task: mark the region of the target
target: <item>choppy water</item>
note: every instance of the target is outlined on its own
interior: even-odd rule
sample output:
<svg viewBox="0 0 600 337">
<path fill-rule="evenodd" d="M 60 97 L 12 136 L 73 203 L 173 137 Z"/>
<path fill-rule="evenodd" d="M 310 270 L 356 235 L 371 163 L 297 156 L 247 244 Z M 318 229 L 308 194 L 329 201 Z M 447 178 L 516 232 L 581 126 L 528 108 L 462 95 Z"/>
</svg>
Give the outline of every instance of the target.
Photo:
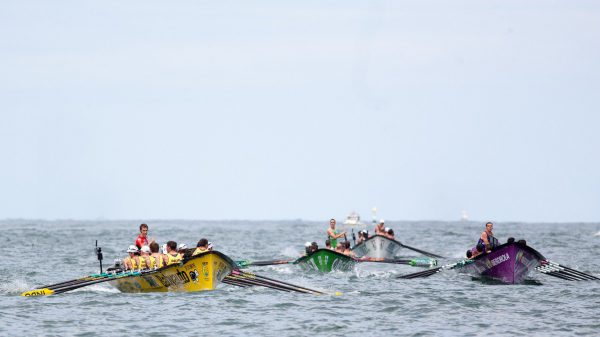
<svg viewBox="0 0 600 337">
<path fill-rule="evenodd" d="M 600 331 L 600 282 L 570 282 L 543 275 L 531 275 L 543 285 L 487 285 L 451 271 L 424 279 L 400 280 L 393 276 L 421 270 L 407 266 L 376 264 L 359 264 L 355 273 L 307 274 L 292 265 L 252 268 L 253 272 L 320 290 L 344 292 L 339 297 L 284 293 L 262 288 L 248 289 L 225 286 L 213 292 L 190 293 L 122 294 L 104 283 L 61 295 L 39 298 L 25 298 L 17 296 L 23 291 L 45 284 L 58 282 L 97 272 L 98 266 L 93 247 L 97 238 L 103 249 L 106 265 L 120 255 L 136 238 L 139 221 L 0 221 L 0 241 L 2 245 L 0 268 L 0 335 L 102 336 L 107 335 L 133 335 L 143 332 L 150 336 L 230 335 L 297 336 L 316 335 L 357 336 L 412 335 L 424 336 L 433 335 L 479 336 L 500 335 L 598 335 Z M 216 249 L 236 259 L 266 260 L 276 258 L 291 258 L 300 255 L 305 241 L 323 240 L 327 222 L 283 221 L 273 222 L 175 221 L 150 221 L 150 236 L 161 242 L 171 239 L 191 245 L 201 237 L 207 237 L 216 244 Z M 537 224 L 497 223 L 494 230 L 503 243 L 508 236 L 527 239 L 528 243 L 552 260 L 599 276 L 600 270 L 597 254 L 600 249 L 599 224 Z M 441 222 L 390 222 L 401 242 L 449 257 L 443 264 L 459 257 L 477 238 L 483 227 L 483 223 Z"/>
</svg>

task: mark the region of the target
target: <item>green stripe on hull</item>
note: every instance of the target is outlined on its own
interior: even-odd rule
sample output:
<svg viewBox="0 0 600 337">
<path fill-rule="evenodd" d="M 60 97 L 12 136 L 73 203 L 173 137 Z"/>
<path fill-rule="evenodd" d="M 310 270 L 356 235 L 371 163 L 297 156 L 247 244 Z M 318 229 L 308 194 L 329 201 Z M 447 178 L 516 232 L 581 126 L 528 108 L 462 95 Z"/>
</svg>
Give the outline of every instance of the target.
<svg viewBox="0 0 600 337">
<path fill-rule="evenodd" d="M 319 249 L 312 254 L 298 259 L 295 263 L 299 265 L 303 270 L 324 272 L 339 271 L 350 271 L 354 269 L 356 262 L 353 258 L 328 249 Z"/>
</svg>

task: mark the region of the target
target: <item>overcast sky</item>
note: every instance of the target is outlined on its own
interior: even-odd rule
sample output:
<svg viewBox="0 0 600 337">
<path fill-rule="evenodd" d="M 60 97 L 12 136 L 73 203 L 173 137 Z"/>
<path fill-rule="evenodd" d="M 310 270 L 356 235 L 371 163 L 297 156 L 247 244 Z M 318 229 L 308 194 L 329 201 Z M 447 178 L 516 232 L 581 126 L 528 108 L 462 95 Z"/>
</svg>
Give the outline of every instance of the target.
<svg viewBox="0 0 600 337">
<path fill-rule="evenodd" d="M 353 209 L 369 219 L 371 207 L 377 206 L 381 217 L 406 220 L 457 220 L 465 209 L 472 219 L 506 221 L 600 221 L 600 3 L 592 1 L 191 1 L 13 1 L 0 4 L 0 218 L 77 218 L 306 219 L 344 218 Z"/>
</svg>

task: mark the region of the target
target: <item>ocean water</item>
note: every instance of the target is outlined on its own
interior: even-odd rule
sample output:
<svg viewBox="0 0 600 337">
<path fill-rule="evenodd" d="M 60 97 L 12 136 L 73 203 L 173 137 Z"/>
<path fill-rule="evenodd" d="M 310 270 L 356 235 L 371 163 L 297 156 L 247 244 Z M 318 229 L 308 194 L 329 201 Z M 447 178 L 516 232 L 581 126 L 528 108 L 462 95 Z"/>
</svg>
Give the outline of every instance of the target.
<svg viewBox="0 0 600 337">
<path fill-rule="evenodd" d="M 342 296 L 321 296 L 284 292 L 263 288 L 241 288 L 225 285 L 214 291 L 195 293 L 123 294 L 105 283 L 54 296 L 31 298 L 19 297 L 20 292 L 42 285 L 76 278 L 99 271 L 94 249 L 95 239 L 103 247 L 105 267 L 115 258 L 125 256 L 124 249 L 136 239 L 140 221 L 74 221 L 0 220 L 0 241 L 3 246 L 0 263 L 0 336 L 7 336 L 130 336 L 140 334 L 151 336 L 301 336 L 316 335 L 339 336 L 375 336 L 398 335 L 429 336 L 467 336 L 514 335 L 535 336 L 584 335 L 600 335 L 600 282 L 571 282 L 540 274 L 530 275 L 537 282 L 521 285 L 500 285 L 483 283 L 451 270 L 425 279 L 401 280 L 394 276 L 422 270 L 411 266 L 360 263 L 354 272 L 322 274 L 303 272 L 295 265 L 270 266 L 249 269 L 255 273 L 327 292 L 340 291 Z M 158 220 L 149 222 L 150 236 L 161 242 L 172 240 L 193 245 L 200 237 L 206 237 L 215 244 L 215 248 L 235 259 L 262 260 L 299 257 L 305 241 L 324 241 L 328 222 L 286 221 L 207 221 Z M 600 262 L 597 257 L 600 247 L 599 224 L 576 224 L 495 223 L 495 233 L 502 243 L 510 236 L 525 240 L 550 260 L 600 276 Z M 399 240 L 408 245 L 445 256 L 440 264 L 453 262 L 475 243 L 484 225 L 479 222 L 417 222 L 389 221 Z M 408 251 L 406 256 L 419 256 Z"/>
</svg>

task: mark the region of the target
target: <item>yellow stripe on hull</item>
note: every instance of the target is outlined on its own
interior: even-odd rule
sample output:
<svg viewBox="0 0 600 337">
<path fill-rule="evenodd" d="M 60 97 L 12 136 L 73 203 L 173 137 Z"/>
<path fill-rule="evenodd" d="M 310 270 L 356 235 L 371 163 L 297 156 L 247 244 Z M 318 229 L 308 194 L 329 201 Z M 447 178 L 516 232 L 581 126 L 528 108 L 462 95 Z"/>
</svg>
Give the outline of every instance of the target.
<svg viewBox="0 0 600 337">
<path fill-rule="evenodd" d="M 128 293 L 147 292 L 162 292 L 173 291 L 192 292 L 209 290 L 213 290 L 225 277 L 231 273 L 233 266 L 233 262 L 227 256 L 215 251 L 210 251 L 191 258 L 184 263 L 167 266 L 157 270 L 145 273 L 143 275 L 121 278 L 110 281 L 108 282 L 122 292 Z"/>
</svg>

